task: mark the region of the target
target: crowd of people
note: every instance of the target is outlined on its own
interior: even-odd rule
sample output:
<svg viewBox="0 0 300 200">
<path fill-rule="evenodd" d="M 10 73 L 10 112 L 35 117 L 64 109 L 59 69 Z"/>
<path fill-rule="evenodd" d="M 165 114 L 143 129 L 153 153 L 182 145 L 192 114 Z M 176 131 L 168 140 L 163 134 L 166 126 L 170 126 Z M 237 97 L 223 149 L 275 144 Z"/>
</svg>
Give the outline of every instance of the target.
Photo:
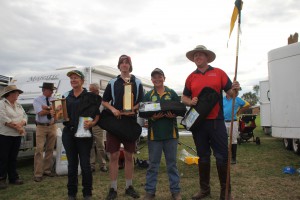
<svg viewBox="0 0 300 200">
<path fill-rule="evenodd" d="M 209 87 L 217 93 L 219 97 L 213 107 L 201 122 L 191 131 L 198 155 L 200 159 L 198 163 L 199 175 L 199 191 L 190 198 L 194 200 L 202 199 L 211 195 L 210 179 L 211 159 L 211 152 L 215 156 L 217 170 L 221 187 L 220 199 L 225 199 L 228 163 L 228 136 L 225 123 L 232 122 L 230 99 L 237 97 L 240 86 L 237 81 L 231 81 L 227 74 L 221 69 L 208 65 L 216 59 L 216 54 L 201 44 L 186 53 L 186 57 L 195 64 L 196 68 L 186 79 L 181 100 L 174 90 L 164 85 L 166 77 L 162 69 L 156 67 L 151 73 L 151 80 L 153 84 L 153 89 L 144 94 L 144 90 L 140 80 L 132 74 L 133 69 L 131 57 L 123 54 L 119 57 L 117 66 L 121 74 L 109 81 L 102 98 L 99 94 L 99 84 L 95 83 L 90 84 L 88 89 L 84 88 L 85 78 L 84 74 L 78 70 L 71 70 L 66 74 L 70 79 L 71 90 L 65 94 L 68 121 L 63 122 L 62 141 L 65 149 L 68 162 L 68 176 L 67 187 L 69 200 L 77 199 L 78 187 L 78 164 L 82 171 L 82 193 L 85 200 L 92 199 L 93 181 L 92 173 L 96 168 L 98 161 L 100 171 L 109 173 L 110 185 L 106 198 L 108 200 L 118 199 L 118 182 L 120 147 L 122 143 L 124 149 L 125 173 L 125 194 L 135 199 L 141 196 L 133 185 L 134 165 L 133 157 L 136 150 L 136 141 L 127 140 L 112 131 L 106 131 L 106 146 L 104 146 L 103 137 L 104 130 L 98 126 L 98 122 L 101 117 L 101 110 L 106 109 L 116 118 L 120 120 L 126 117 L 136 121 L 140 103 L 145 102 L 159 103 L 172 101 L 181 102 L 189 107 L 202 106 L 199 97 L 204 88 Z M 148 146 L 149 166 L 145 175 L 146 180 L 143 199 L 148 200 L 155 199 L 158 176 L 162 153 L 164 153 L 169 181 L 170 199 L 181 200 L 180 178 L 177 166 L 177 147 L 179 137 L 176 116 L 172 111 L 154 113 L 148 120 Z M 5 189 L 8 183 L 17 185 L 23 184 L 23 180 L 19 176 L 16 169 L 17 158 L 22 136 L 26 133 L 24 127 L 27 123 L 27 117 L 25 111 L 17 101 L 19 94 L 24 93 L 14 85 L 9 85 L 1 92 L 0 111 L 0 189 Z M 42 95 L 35 98 L 33 104 L 35 113 L 36 131 L 36 145 L 34 159 L 34 166 L 33 181 L 38 182 L 43 181 L 44 176 L 54 177 L 53 164 L 53 151 L 55 147 L 57 126 L 54 119 L 55 113 L 51 102 L 56 99 L 51 95 L 56 88 L 53 83 L 44 82 L 42 86 Z M 124 98 L 126 84 L 131 84 L 132 102 L 131 112 L 125 111 Z M 236 113 L 239 108 L 248 108 L 250 103 L 237 98 L 233 120 L 236 122 Z M 236 164 L 236 145 L 237 129 L 235 125 L 232 151 L 232 163 Z M 78 134 L 81 124 L 89 134 L 83 137 Z M 227 199 L 231 199 L 230 186 Z M 222 98 L 222 91 L 226 92 L 226 97 Z"/>
</svg>

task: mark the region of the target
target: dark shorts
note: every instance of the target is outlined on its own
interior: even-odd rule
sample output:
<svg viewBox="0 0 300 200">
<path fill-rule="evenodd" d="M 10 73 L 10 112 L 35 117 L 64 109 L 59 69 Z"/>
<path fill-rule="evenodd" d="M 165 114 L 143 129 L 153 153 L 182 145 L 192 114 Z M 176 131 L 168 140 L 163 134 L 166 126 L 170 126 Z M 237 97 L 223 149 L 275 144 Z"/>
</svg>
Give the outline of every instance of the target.
<svg viewBox="0 0 300 200">
<path fill-rule="evenodd" d="M 122 143 L 126 152 L 133 153 L 136 151 L 136 142 L 131 142 L 123 141 L 118 138 L 112 134 L 107 132 L 106 135 L 106 151 L 110 153 L 114 153 L 120 150 L 120 147 L 121 143 Z"/>
</svg>

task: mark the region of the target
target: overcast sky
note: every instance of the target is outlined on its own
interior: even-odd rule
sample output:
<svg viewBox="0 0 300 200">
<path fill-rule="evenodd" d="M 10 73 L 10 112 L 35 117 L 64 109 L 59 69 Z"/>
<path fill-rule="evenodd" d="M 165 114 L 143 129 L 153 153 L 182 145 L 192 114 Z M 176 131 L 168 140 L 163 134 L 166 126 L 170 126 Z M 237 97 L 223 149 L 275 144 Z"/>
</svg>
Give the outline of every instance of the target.
<svg viewBox="0 0 300 200">
<path fill-rule="evenodd" d="M 186 52 L 193 49 L 197 44 L 202 44 L 217 54 L 216 60 L 211 65 L 222 69 L 233 79 L 234 74 L 237 37 L 236 24 L 227 48 L 230 20 L 234 5 L 234 0 L 223 1 L 219 0 L 190 0 L 184 1 L 162 0 L 33 0 L 0 0 L 0 74 L 12 76 L 29 71 L 44 71 L 69 66 L 85 66 L 104 65 L 116 67 L 119 55 L 126 54 L 132 57 L 133 67 L 133 74 L 149 78 L 152 70 L 157 67 L 161 68 L 166 74 L 166 85 L 178 91 L 182 91 L 186 77 L 196 68 L 194 63 L 190 62 L 185 56 Z M 268 51 L 286 45 L 288 36 L 300 31 L 300 0 L 277 1 L 273 0 L 244 0 L 242 18 L 238 72 L 237 78 L 243 89 L 242 93 L 252 91 L 253 86 L 268 78 Z"/>
</svg>

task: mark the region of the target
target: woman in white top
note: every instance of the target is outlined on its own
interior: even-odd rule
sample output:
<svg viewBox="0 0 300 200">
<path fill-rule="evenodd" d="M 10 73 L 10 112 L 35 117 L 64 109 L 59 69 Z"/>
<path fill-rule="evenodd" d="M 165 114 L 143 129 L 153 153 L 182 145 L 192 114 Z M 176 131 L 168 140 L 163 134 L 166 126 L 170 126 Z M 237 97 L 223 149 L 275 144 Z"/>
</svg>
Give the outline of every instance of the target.
<svg viewBox="0 0 300 200">
<path fill-rule="evenodd" d="M 23 181 L 20 179 L 16 169 L 17 158 L 21 141 L 21 136 L 25 135 L 25 131 L 24 127 L 27 122 L 27 115 L 22 107 L 17 101 L 19 94 L 23 93 L 23 91 L 19 89 L 14 85 L 9 85 L 3 89 L 1 96 L 3 98 L 0 102 L 0 189 L 4 189 L 7 187 L 6 180 L 8 178 L 9 183 L 17 185 L 23 184 Z"/>
</svg>

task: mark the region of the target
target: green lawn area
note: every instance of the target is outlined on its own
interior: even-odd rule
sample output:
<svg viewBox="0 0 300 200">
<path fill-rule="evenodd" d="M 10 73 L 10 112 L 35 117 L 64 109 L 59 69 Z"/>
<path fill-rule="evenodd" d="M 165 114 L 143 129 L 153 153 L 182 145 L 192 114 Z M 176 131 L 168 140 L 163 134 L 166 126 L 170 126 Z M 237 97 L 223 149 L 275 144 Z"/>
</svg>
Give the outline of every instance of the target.
<svg viewBox="0 0 300 200">
<path fill-rule="evenodd" d="M 300 157 L 292 152 L 284 149 L 282 144 L 282 140 L 264 134 L 259 124 L 259 116 L 256 120 L 258 126 L 254 131 L 255 137 L 260 137 L 261 143 L 259 146 L 254 142 L 243 143 L 238 145 L 237 160 L 237 165 L 231 165 L 232 193 L 235 199 L 242 199 L 246 200 L 253 199 L 269 200 L 286 199 L 300 199 L 300 178 L 299 173 L 291 175 L 282 173 L 282 169 L 286 166 L 292 166 L 297 169 L 300 168 Z M 19 161 L 18 169 L 19 173 L 25 182 L 25 184 L 20 186 L 14 186 L 10 185 L 7 189 L 0 191 L 0 199 L 7 200 L 7 199 L 22 200 L 38 200 L 43 199 L 47 200 L 66 199 L 67 195 L 67 190 L 66 186 L 67 180 L 67 176 L 60 176 L 52 178 L 45 178 L 42 182 L 38 183 L 34 182 L 32 178 L 33 174 L 33 159 Z M 198 176 L 198 170 L 196 165 L 188 165 L 178 159 L 178 168 L 181 176 L 181 186 L 183 199 L 190 199 L 193 194 L 198 191 L 199 187 Z M 93 175 L 93 188 L 93 199 L 105 199 L 110 184 L 108 174 L 97 170 Z M 156 196 L 158 200 L 170 199 L 170 195 L 165 162 L 163 158 L 160 170 Z M 218 199 L 220 188 L 215 164 L 215 160 L 212 156 L 211 184 L 212 192 L 212 199 Z M 144 189 L 146 169 L 141 169 L 136 166 L 135 170 L 134 185 L 142 196 L 144 193 Z M 118 181 L 118 199 L 131 199 L 124 196 L 125 181 L 124 174 L 124 170 L 120 170 Z M 143 140 L 140 145 L 140 153 L 135 155 L 135 158 L 143 159 L 147 159 L 147 143 Z M 185 136 L 180 138 L 180 142 L 195 148 L 192 137 L 190 136 Z M 190 153 L 195 155 L 192 150 L 183 145 L 178 145 L 178 158 L 180 157 L 180 152 L 184 149 Z M 82 199 L 81 192 L 81 186 L 79 186 L 78 199 Z M 79 183 L 82 182 L 80 177 Z"/>
</svg>

